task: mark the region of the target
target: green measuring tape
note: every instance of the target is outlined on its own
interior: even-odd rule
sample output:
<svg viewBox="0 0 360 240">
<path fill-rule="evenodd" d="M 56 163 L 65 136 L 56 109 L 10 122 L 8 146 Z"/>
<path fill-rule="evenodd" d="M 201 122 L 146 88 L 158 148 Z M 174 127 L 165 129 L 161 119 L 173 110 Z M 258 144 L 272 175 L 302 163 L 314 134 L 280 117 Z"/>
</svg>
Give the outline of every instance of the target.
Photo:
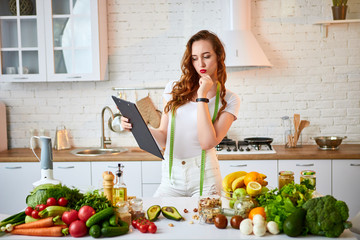
<svg viewBox="0 0 360 240">
<path fill-rule="evenodd" d="M 175 114 L 173 110 L 172 112 L 170 134 L 170 139 L 169 160 L 169 179 L 171 179 L 172 168 L 173 162 L 173 154 L 174 144 L 175 124 Z M 201 161 L 200 180 L 200 196 L 202 196 L 204 179 L 205 165 L 206 155 L 206 151 L 202 149 L 201 157 Z M 217 86 L 217 88 L 214 111 L 212 119 L 212 123 L 214 123 L 217 117 L 219 104 L 220 92 L 220 84 L 218 81 Z"/>
</svg>

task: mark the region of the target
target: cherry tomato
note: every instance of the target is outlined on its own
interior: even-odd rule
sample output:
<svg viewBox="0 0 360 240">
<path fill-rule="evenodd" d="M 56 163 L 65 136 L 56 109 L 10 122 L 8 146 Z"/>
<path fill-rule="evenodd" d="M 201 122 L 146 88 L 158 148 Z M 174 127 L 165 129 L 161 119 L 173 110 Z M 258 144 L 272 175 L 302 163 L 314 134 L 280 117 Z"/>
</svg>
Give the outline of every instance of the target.
<svg viewBox="0 0 360 240">
<path fill-rule="evenodd" d="M 57 204 L 57 202 L 55 198 L 51 197 L 47 199 L 47 206 L 56 206 Z"/>
<path fill-rule="evenodd" d="M 37 210 L 38 212 L 40 205 L 41 204 L 39 204 L 35 206 L 34 210 Z"/>
<path fill-rule="evenodd" d="M 137 226 L 137 221 L 136 220 L 132 220 L 132 224 L 133 228 L 135 228 L 136 230 Z"/>
<path fill-rule="evenodd" d="M 155 234 L 157 230 L 157 226 L 153 223 L 154 224 L 150 224 L 148 228 L 148 230 L 149 232 L 154 234 L 154 232 Z"/>
<path fill-rule="evenodd" d="M 37 210 L 33 210 L 31 214 L 31 218 L 32 217 L 36 219 L 37 219 L 41 218 L 39 216 L 39 212 Z"/>
<path fill-rule="evenodd" d="M 30 207 L 28 207 L 25 209 L 25 213 L 27 216 L 31 216 L 32 212 L 34 209 Z"/>
<path fill-rule="evenodd" d="M 38 207 L 38 210 L 39 212 L 43 210 L 48 206 L 44 204 L 40 204 Z"/>
<path fill-rule="evenodd" d="M 140 225 L 140 227 L 138 228 L 140 232 L 145 233 L 148 231 L 148 227 L 150 227 L 146 224 L 142 224 L 144 225 Z"/>
<path fill-rule="evenodd" d="M 66 198 L 62 197 L 58 199 L 58 205 L 61 206 L 66 206 L 68 202 L 68 200 Z"/>
</svg>

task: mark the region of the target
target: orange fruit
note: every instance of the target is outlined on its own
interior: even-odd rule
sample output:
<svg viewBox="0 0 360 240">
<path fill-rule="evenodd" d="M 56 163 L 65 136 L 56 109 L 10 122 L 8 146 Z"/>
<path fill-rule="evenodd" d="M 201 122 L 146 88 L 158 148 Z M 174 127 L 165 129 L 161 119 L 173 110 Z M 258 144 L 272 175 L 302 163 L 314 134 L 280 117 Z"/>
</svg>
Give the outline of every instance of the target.
<svg viewBox="0 0 360 240">
<path fill-rule="evenodd" d="M 255 208 L 254 208 L 250 210 L 248 218 L 251 218 L 249 219 L 253 220 L 253 217 L 258 214 L 262 215 L 266 221 L 266 215 L 264 207 L 257 207 Z"/>
<path fill-rule="evenodd" d="M 261 184 L 263 180 L 261 175 L 257 172 L 250 172 L 246 174 L 244 180 L 245 185 L 247 186 L 249 182 L 257 182 Z"/>
</svg>

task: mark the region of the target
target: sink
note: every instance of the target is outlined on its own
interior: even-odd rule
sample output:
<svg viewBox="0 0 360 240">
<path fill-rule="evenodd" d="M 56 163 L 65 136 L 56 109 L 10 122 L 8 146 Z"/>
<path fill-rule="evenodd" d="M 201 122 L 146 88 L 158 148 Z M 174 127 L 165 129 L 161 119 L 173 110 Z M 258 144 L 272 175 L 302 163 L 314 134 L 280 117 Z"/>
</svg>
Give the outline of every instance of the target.
<svg viewBox="0 0 360 240">
<path fill-rule="evenodd" d="M 91 156 L 108 155 L 113 155 L 128 151 L 128 149 L 124 148 L 116 148 L 108 149 L 90 148 L 85 148 L 81 149 L 76 149 L 70 152 L 73 154 L 77 156 Z"/>
</svg>

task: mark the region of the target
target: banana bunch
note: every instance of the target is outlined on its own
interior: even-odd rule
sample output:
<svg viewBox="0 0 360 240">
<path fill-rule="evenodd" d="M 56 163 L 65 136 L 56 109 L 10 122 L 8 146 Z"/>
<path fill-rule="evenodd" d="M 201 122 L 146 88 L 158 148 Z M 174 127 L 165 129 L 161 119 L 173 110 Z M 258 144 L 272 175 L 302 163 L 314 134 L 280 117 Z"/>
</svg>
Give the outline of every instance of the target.
<svg viewBox="0 0 360 240">
<path fill-rule="evenodd" d="M 245 175 L 248 173 L 244 171 L 238 171 L 229 174 L 225 176 L 222 182 L 223 191 L 230 192 L 236 189 L 237 188 L 242 187 L 245 185 L 244 182 Z"/>
</svg>

